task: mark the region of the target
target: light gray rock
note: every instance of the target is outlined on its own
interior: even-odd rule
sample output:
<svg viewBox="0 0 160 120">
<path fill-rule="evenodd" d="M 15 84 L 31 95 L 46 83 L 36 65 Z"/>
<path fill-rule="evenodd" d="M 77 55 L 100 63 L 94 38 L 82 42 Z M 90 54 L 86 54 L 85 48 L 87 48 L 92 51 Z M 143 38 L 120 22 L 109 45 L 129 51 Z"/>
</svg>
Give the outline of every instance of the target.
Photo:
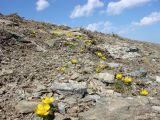
<svg viewBox="0 0 160 120">
<path fill-rule="evenodd" d="M 70 97 L 66 97 L 63 101 L 66 103 L 72 105 L 70 104 L 74 104 L 77 103 L 77 99 L 73 96 L 68 96 Z"/>
<path fill-rule="evenodd" d="M 80 76 L 79 73 L 73 73 L 73 74 L 70 78 L 71 80 L 75 80 L 76 79 Z"/>
<path fill-rule="evenodd" d="M 95 94 L 96 95 L 87 95 L 84 99 L 84 101 L 91 101 L 89 100 L 98 101 L 100 98 L 100 96 Z"/>
<path fill-rule="evenodd" d="M 93 70 L 93 68 L 91 67 L 85 67 L 82 72 L 84 74 L 88 74 L 92 72 Z"/>
<path fill-rule="evenodd" d="M 5 69 L 3 68 L 1 72 L 0 70 L 0 76 L 12 74 L 13 72 L 13 70 L 9 69 Z"/>
<path fill-rule="evenodd" d="M 39 52 L 46 52 L 47 50 L 39 45 L 36 46 L 36 51 Z"/>
<path fill-rule="evenodd" d="M 94 78 L 101 80 L 102 82 L 109 83 L 114 83 L 114 75 L 106 72 L 107 73 L 99 73 L 94 76 Z"/>
<path fill-rule="evenodd" d="M 101 44 L 97 46 L 99 48 L 103 50 L 104 51 L 106 51 L 107 50 L 110 54 L 112 57 L 116 59 L 117 58 L 126 59 L 130 59 L 142 56 L 139 54 L 139 50 L 136 46 L 132 46 L 126 43 L 127 44 L 119 43 L 118 43 L 115 45 Z"/>
<path fill-rule="evenodd" d="M 116 120 L 139 120 L 140 118 L 144 120 L 145 119 L 153 119 L 158 120 L 158 114 L 157 116 L 153 116 L 152 109 L 151 110 L 152 106 L 149 103 L 148 99 L 145 97 L 132 97 L 128 98 L 116 97 L 104 97 L 106 98 L 102 98 L 97 101 L 96 106 L 88 111 L 84 112 L 79 114 L 80 120 Z M 157 111 L 157 106 L 156 109 Z M 159 108 L 158 109 L 159 111 Z"/>
<path fill-rule="evenodd" d="M 108 66 L 112 68 L 117 68 L 123 66 L 122 64 L 116 63 L 107 63 Z"/>
<path fill-rule="evenodd" d="M 60 113 L 65 114 L 66 110 L 65 112 L 65 106 L 67 106 L 63 103 L 61 102 L 59 103 L 58 104 L 58 111 L 59 109 Z"/>
<path fill-rule="evenodd" d="M 152 109 L 157 112 L 160 113 L 160 106 L 152 106 Z"/>
<path fill-rule="evenodd" d="M 138 70 L 125 74 L 133 77 L 146 77 L 147 73 L 147 71 L 143 69 L 139 69 L 141 70 Z"/>
<path fill-rule="evenodd" d="M 160 83 L 160 76 L 156 76 L 156 81 Z"/>
<path fill-rule="evenodd" d="M 34 111 L 35 110 L 38 103 L 39 102 L 31 101 L 23 101 L 25 100 L 21 101 L 15 106 L 16 111 L 19 113 L 30 113 Z"/>
<path fill-rule="evenodd" d="M 18 25 L 18 24 L 8 20 L 2 19 L 0 19 L 0 24 L 4 24 L 8 26 L 14 25 Z"/>
<path fill-rule="evenodd" d="M 65 116 L 59 113 L 55 113 L 55 117 L 54 120 L 64 120 L 65 118 Z"/>
<path fill-rule="evenodd" d="M 53 91 L 58 91 L 71 92 L 75 94 L 83 94 L 87 92 L 87 86 L 85 82 L 81 82 L 71 81 L 71 79 L 69 83 L 63 83 L 57 82 L 53 83 L 53 86 L 52 84 L 51 88 Z"/>
</svg>

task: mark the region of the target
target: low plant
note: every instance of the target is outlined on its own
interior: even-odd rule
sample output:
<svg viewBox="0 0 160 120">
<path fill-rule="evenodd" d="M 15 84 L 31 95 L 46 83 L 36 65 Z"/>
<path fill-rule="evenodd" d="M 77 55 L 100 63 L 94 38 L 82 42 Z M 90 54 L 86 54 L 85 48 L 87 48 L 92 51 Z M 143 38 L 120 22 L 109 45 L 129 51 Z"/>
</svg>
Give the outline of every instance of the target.
<svg viewBox="0 0 160 120">
<path fill-rule="evenodd" d="M 52 104 L 54 100 L 54 98 L 52 97 L 45 97 L 41 99 L 41 103 L 38 104 L 35 110 L 35 112 L 38 116 L 40 119 L 45 120 L 49 120 L 56 110 L 56 107 L 52 105 Z"/>
<path fill-rule="evenodd" d="M 143 89 L 140 91 L 140 95 L 145 96 L 147 96 L 149 93 L 149 91 L 145 89 Z"/>
</svg>

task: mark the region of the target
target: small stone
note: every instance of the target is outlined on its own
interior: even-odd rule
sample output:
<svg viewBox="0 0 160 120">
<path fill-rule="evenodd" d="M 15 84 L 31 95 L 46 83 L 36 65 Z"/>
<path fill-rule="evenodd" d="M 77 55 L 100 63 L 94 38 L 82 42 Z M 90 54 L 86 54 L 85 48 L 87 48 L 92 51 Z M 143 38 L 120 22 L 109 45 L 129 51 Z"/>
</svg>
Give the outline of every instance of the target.
<svg viewBox="0 0 160 120">
<path fill-rule="evenodd" d="M 1 73 L 0 71 L 0 76 L 12 74 L 13 72 L 13 70 L 9 69 L 2 69 Z"/>
<path fill-rule="evenodd" d="M 109 95 L 113 95 L 114 94 L 114 90 L 106 90 L 106 94 Z"/>
<path fill-rule="evenodd" d="M 65 104 L 61 102 L 59 103 L 58 104 L 58 109 L 60 113 L 65 114 Z"/>
<path fill-rule="evenodd" d="M 73 107 L 68 109 L 67 112 L 70 116 L 72 116 L 76 117 L 79 110 L 79 107 L 77 106 L 73 106 Z"/>
<path fill-rule="evenodd" d="M 156 81 L 160 83 L 160 76 L 156 76 Z"/>
<path fill-rule="evenodd" d="M 98 101 L 100 98 L 100 96 L 95 94 L 96 95 L 89 95 L 84 98 L 84 101 L 91 101 L 89 100 Z"/>
<path fill-rule="evenodd" d="M 48 51 L 44 48 L 38 45 L 37 44 L 36 51 L 39 52 L 45 52 Z"/>
<path fill-rule="evenodd" d="M 56 113 L 54 114 L 55 116 L 54 120 L 65 120 L 65 116 L 63 116 L 63 115 L 59 113 Z"/>
<path fill-rule="evenodd" d="M 114 83 L 114 75 L 113 75 L 109 73 L 99 73 L 94 76 L 94 77 L 100 80 L 105 83 Z"/>
<path fill-rule="evenodd" d="M 160 106 L 152 106 L 152 109 L 157 112 L 160 113 Z"/>
<path fill-rule="evenodd" d="M 80 75 L 77 73 L 73 73 L 73 75 L 69 78 L 72 80 L 73 80 L 77 79 Z"/>
<path fill-rule="evenodd" d="M 117 68 L 122 66 L 122 64 L 116 63 L 107 63 L 108 66 L 112 68 Z"/>
<path fill-rule="evenodd" d="M 73 104 L 77 103 L 77 102 L 76 98 L 72 97 L 66 97 L 64 100 L 64 102 L 69 104 Z"/>
<path fill-rule="evenodd" d="M 84 74 L 88 74 L 92 72 L 93 70 L 93 68 L 89 67 L 85 67 L 82 72 Z"/>
<path fill-rule="evenodd" d="M 30 113 L 34 111 L 35 110 L 38 103 L 39 102 L 31 101 L 20 101 L 15 107 L 16 111 L 20 113 Z"/>
</svg>

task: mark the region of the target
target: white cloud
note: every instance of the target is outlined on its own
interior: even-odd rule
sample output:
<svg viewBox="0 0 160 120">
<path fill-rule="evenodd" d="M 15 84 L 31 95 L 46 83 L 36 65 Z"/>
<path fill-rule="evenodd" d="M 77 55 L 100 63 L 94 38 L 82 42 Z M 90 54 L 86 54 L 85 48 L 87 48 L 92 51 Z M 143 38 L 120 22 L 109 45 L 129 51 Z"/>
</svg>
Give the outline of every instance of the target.
<svg viewBox="0 0 160 120">
<path fill-rule="evenodd" d="M 103 7 L 104 5 L 104 3 L 102 1 L 98 0 L 88 0 L 87 4 L 83 5 L 84 6 L 78 5 L 76 6 L 72 12 L 70 16 L 70 18 L 73 18 L 71 19 L 84 16 L 88 16 L 92 13 L 95 8 Z"/>
<path fill-rule="evenodd" d="M 137 26 L 145 26 L 150 25 L 155 23 L 160 22 L 160 12 L 152 12 L 151 14 L 147 16 L 142 18 L 139 22 L 133 22 L 132 25 Z"/>
<path fill-rule="evenodd" d="M 110 33 L 115 31 L 116 29 L 117 28 L 113 26 L 111 22 L 107 21 L 103 22 L 99 22 L 90 24 L 86 27 L 87 30 L 96 31 L 102 32 L 105 33 Z"/>
<path fill-rule="evenodd" d="M 49 2 L 46 0 L 38 0 L 36 3 L 36 7 L 37 11 L 41 11 L 45 9 L 49 6 Z"/>
<path fill-rule="evenodd" d="M 130 8 L 138 6 L 143 5 L 151 1 L 152 0 L 120 0 L 117 2 L 111 2 L 109 3 L 107 8 L 107 12 L 112 15 L 117 15 L 121 13 L 124 9 Z"/>
</svg>

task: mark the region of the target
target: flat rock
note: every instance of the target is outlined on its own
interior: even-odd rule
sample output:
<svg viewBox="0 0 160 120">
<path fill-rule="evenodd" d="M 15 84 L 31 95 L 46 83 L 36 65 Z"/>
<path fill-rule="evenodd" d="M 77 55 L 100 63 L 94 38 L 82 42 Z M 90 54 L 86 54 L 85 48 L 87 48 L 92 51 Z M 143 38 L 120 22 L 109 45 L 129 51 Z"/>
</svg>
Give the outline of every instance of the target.
<svg viewBox="0 0 160 120">
<path fill-rule="evenodd" d="M 19 113 L 30 113 L 34 111 L 35 110 L 38 103 L 39 102 L 31 101 L 23 101 L 25 100 L 21 101 L 15 106 L 16 111 Z"/>
<path fill-rule="evenodd" d="M 149 100 L 145 97 L 132 97 L 128 98 L 116 97 L 106 97 L 98 100 L 96 106 L 88 111 L 84 112 L 85 113 L 80 113 L 79 116 L 81 120 L 115 120 L 139 120 L 139 118 L 144 119 L 151 119 L 158 120 L 158 114 L 157 116 L 153 116 L 152 110 L 151 108 L 153 107 L 149 104 Z M 159 109 L 158 106 L 152 109 L 160 110 Z"/>
<path fill-rule="evenodd" d="M 138 70 L 125 74 L 133 77 L 146 77 L 147 73 L 147 71 L 143 69 L 139 69 L 141 70 Z"/>
<path fill-rule="evenodd" d="M 76 79 L 80 76 L 79 73 L 73 73 L 71 77 L 70 78 L 71 80 L 75 80 Z"/>
<path fill-rule="evenodd" d="M 13 72 L 13 70 L 9 69 L 2 69 L 1 73 L 0 71 L 0 76 L 12 74 Z"/>
<path fill-rule="evenodd" d="M 106 72 L 107 73 L 99 73 L 94 76 L 94 78 L 101 80 L 102 82 L 109 83 L 114 83 L 114 75 Z"/>
<path fill-rule="evenodd" d="M 156 76 L 156 81 L 160 83 L 160 76 Z"/>
<path fill-rule="evenodd" d="M 57 91 L 58 89 L 58 91 L 71 92 L 75 94 L 79 93 L 77 94 L 83 94 L 87 92 L 87 87 L 85 82 L 81 82 L 71 81 L 71 79 L 69 83 L 63 83 L 57 82 L 53 83 L 53 86 L 52 84 L 51 88 L 53 91 Z"/>
<path fill-rule="evenodd" d="M 116 45 L 101 44 L 96 47 L 98 47 L 104 51 L 105 51 L 107 50 L 113 58 L 118 59 L 116 58 L 126 59 L 130 59 L 142 56 L 139 54 L 139 50 L 136 46 L 132 46 L 128 44 L 117 43 Z"/>
</svg>

